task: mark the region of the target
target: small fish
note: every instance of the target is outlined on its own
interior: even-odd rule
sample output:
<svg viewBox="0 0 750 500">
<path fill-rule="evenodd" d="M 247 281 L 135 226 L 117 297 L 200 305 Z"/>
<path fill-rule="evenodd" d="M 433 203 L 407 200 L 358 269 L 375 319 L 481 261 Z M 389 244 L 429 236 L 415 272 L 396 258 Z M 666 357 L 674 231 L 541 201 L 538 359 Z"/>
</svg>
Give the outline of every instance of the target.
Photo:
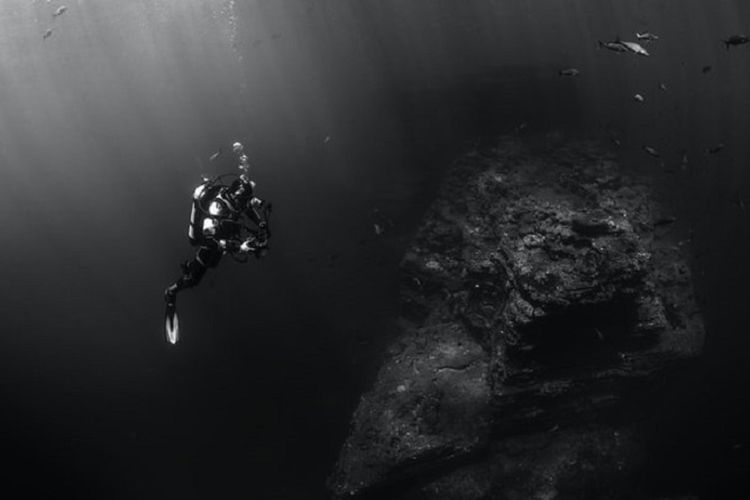
<svg viewBox="0 0 750 500">
<path fill-rule="evenodd" d="M 732 206 L 736 206 L 737 207 L 744 212 L 746 209 L 746 205 L 744 200 L 742 197 L 740 192 L 736 192 L 729 200 Z"/>
<path fill-rule="evenodd" d="M 580 71 L 576 68 L 565 68 L 567 69 L 562 69 L 558 71 L 559 76 L 574 77 L 579 75 Z"/>
<path fill-rule="evenodd" d="M 324 145 L 325 144 L 329 143 L 332 139 L 330 135 L 325 137 L 323 143 L 324 141 Z"/>
<path fill-rule="evenodd" d="M 683 152 L 682 158 L 681 161 L 681 169 L 684 171 L 686 171 L 688 167 L 689 162 L 688 161 L 688 157 L 687 152 Z"/>
<path fill-rule="evenodd" d="M 212 162 L 218 158 L 222 153 L 222 148 L 219 148 L 217 151 L 210 155 L 209 159 L 209 162 Z"/>
<path fill-rule="evenodd" d="M 640 94 L 635 94 L 633 97 L 634 100 L 640 103 L 642 103 L 645 101 L 644 97 Z"/>
<path fill-rule="evenodd" d="M 703 74 L 707 74 L 708 73 L 712 70 L 712 66 L 708 65 L 704 66 L 701 70 Z"/>
<path fill-rule="evenodd" d="M 518 125 L 515 130 L 517 134 L 527 129 L 528 128 L 528 124 L 525 122 L 524 122 L 519 125 Z"/>
<path fill-rule="evenodd" d="M 634 42 L 620 41 L 619 43 L 626 47 L 629 51 L 635 54 L 647 57 L 650 56 L 649 52 L 638 43 Z"/>
<path fill-rule="evenodd" d="M 611 142 L 618 148 L 622 146 L 622 144 L 620 140 L 616 138 L 611 138 Z"/>
<path fill-rule="evenodd" d="M 64 14 L 68 9 L 68 7 L 64 5 L 61 5 L 53 14 L 53 18 L 59 17 L 60 16 Z"/>
<path fill-rule="evenodd" d="M 666 84 L 660 82 L 658 86 L 659 90 L 663 91 L 667 91 L 668 88 Z"/>
<path fill-rule="evenodd" d="M 639 33 L 636 32 L 635 35 L 637 40 L 641 41 L 650 42 L 654 42 L 659 40 L 659 36 L 655 34 L 649 32 Z"/>
<path fill-rule="evenodd" d="M 743 35 L 731 35 L 726 39 L 722 40 L 725 45 L 727 50 L 729 50 L 731 46 L 737 46 L 741 45 L 746 44 L 750 41 L 750 37 Z"/>
<path fill-rule="evenodd" d="M 379 224 L 375 223 L 374 222 L 373 227 L 375 235 L 379 236 L 383 234 L 383 229 Z"/>
<path fill-rule="evenodd" d="M 611 51 L 618 52 L 627 52 L 630 50 L 618 40 L 619 41 L 604 42 L 598 41 L 599 48 L 604 48 Z"/>
<path fill-rule="evenodd" d="M 643 147 L 642 145 L 643 152 L 644 151 L 651 156 L 657 158 L 661 157 L 659 153 L 655 148 L 645 145 Z"/>
<path fill-rule="evenodd" d="M 706 153 L 711 155 L 716 154 L 722 151 L 725 147 L 724 143 L 720 143 L 715 146 L 710 148 L 706 148 Z"/>
<path fill-rule="evenodd" d="M 667 226 L 672 224 L 676 222 L 677 218 L 673 216 L 664 216 L 655 221 L 654 222 L 654 226 L 658 227 L 661 226 Z"/>
<path fill-rule="evenodd" d="M 47 29 L 43 36 L 43 40 L 45 40 L 52 36 L 53 32 L 53 30 L 51 29 Z"/>
</svg>

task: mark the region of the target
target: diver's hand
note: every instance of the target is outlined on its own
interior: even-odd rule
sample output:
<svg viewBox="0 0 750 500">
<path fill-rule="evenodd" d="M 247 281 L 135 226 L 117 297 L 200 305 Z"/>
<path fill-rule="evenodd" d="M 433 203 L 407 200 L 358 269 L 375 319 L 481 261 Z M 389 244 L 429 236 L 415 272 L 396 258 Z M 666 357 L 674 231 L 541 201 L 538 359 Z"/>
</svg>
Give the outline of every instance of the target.
<svg viewBox="0 0 750 500">
<path fill-rule="evenodd" d="M 254 236 L 253 238 L 249 238 L 243 242 L 240 246 L 240 251 L 244 253 L 248 253 L 255 252 L 260 248 L 267 246 L 265 242 L 261 242 L 257 240 Z"/>
<path fill-rule="evenodd" d="M 244 241 L 240 246 L 240 251 L 244 253 L 257 253 L 267 248 L 268 244 L 266 240 L 260 240 L 254 237 L 251 237 Z"/>
<path fill-rule="evenodd" d="M 225 240 L 223 239 L 218 241 L 218 245 L 220 249 L 221 249 L 225 252 L 234 252 L 241 249 L 241 247 L 238 242 L 231 240 Z"/>
<path fill-rule="evenodd" d="M 251 240 L 245 240 L 240 246 L 240 251 L 244 253 L 248 253 L 254 251 L 255 247 L 251 244 Z"/>
</svg>

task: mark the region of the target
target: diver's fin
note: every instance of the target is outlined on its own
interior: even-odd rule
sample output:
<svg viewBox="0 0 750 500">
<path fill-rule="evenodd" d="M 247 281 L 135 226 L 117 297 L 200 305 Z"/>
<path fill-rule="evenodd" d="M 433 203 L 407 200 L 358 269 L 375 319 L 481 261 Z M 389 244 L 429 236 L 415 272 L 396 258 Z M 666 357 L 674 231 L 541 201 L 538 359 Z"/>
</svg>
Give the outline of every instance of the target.
<svg viewBox="0 0 750 500">
<path fill-rule="evenodd" d="M 179 320 L 176 309 L 175 304 L 168 304 L 166 308 L 165 319 L 165 330 L 167 341 L 173 345 L 177 343 L 179 339 Z"/>
</svg>

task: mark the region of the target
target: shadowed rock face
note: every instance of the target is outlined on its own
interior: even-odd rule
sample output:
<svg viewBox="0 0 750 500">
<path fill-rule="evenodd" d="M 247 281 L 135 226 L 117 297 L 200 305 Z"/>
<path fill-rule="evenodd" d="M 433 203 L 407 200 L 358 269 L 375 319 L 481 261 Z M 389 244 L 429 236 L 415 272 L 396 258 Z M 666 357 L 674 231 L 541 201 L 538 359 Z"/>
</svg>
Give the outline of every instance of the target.
<svg viewBox="0 0 750 500">
<path fill-rule="evenodd" d="M 669 235 L 672 219 L 663 214 L 646 186 L 623 174 L 610 156 L 592 144 L 565 144 L 533 149 L 512 138 L 502 138 L 494 148 L 469 154 L 454 165 L 403 262 L 403 335 L 390 351 L 372 390 L 363 396 L 329 485 L 335 497 L 455 499 L 588 498 L 650 498 L 634 481 L 642 467 L 651 418 L 649 402 L 661 398 L 661 380 L 681 370 L 702 350 L 703 326 L 694 300 L 690 275 L 681 246 Z"/>
<path fill-rule="evenodd" d="M 341 463 L 347 464 L 335 481 L 340 493 L 358 492 L 369 487 L 408 479 L 460 458 L 487 444 L 489 427 L 490 399 L 487 357 L 480 346 L 457 324 L 445 324 L 409 332 L 392 348 L 390 361 L 381 369 L 375 389 L 361 403 L 355 414 L 352 433 L 341 453 Z"/>
</svg>

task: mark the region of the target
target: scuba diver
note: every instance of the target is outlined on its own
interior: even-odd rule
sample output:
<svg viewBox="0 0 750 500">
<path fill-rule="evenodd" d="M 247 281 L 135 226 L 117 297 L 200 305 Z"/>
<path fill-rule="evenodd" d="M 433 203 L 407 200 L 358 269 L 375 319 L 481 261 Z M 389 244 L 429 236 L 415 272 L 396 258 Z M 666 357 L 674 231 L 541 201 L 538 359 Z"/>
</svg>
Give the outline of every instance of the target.
<svg viewBox="0 0 750 500">
<path fill-rule="evenodd" d="M 262 257 L 267 250 L 270 233 L 268 221 L 271 210 L 271 204 L 254 196 L 255 183 L 248 178 L 250 165 L 242 144 L 236 141 L 232 147 L 234 153 L 238 155 L 240 174 L 227 174 L 211 179 L 203 177 L 203 182 L 194 190 L 188 235 L 191 245 L 198 247 L 194 258 L 181 264 L 183 275 L 168 287 L 164 293 L 166 305 L 165 325 L 167 340 L 172 344 L 176 344 L 179 337 L 179 322 L 176 309 L 177 294 L 180 290 L 197 286 L 208 269 L 217 266 L 224 254 L 228 254 L 239 262 L 245 263 L 251 254 L 258 258 Z M 235 177 L 231 183 L 225 185 L 221 179 L 228 176 Z"/>
</svg>

